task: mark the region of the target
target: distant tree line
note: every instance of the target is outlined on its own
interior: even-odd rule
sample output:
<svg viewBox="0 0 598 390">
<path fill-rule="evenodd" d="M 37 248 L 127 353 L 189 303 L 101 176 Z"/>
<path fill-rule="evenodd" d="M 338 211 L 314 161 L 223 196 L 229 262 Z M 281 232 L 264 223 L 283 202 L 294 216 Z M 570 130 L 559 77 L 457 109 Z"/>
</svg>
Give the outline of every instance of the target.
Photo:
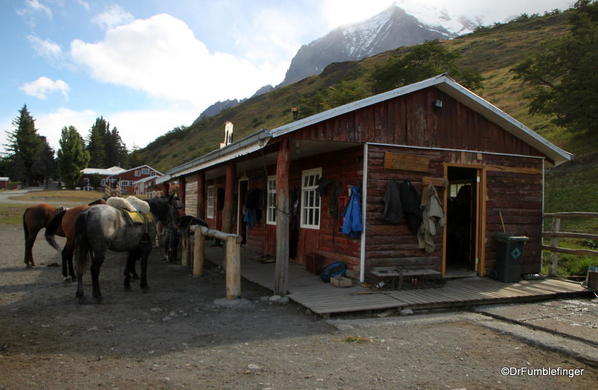
<svg viewBox="0 0 598 390">
<path fill-rule="evenodd" d="M 102 117 L 97 118 L 90 130 L 86 142 L 74 126 L 65 126 L 62 130 L 57 153 L 50 147 L 45 137 L 39 135 L 35 125 L 35 121 L 25 104 L 19 111 L 19 115 L 12 122 L 14 129 L 8 132 L 8 142 L 5 146 L 7 153 L 0 160 L 0 176 L 9 176 L 14 181 L 21 181 L 25 186 L 42 185 L 47 187 L 50 179 L 57 179 L 63 182 L 69 189 L 77 186 L 81 175 L 80 171 L 89 166 L 96 168 L 108 168 L 114 166 L 129 167 L 129 160 L 138 161 L 136 156 L 130 159 L 126 146 L 122 140 L 116 127 L 110 128 L 109 123 Z"/>
</svg>

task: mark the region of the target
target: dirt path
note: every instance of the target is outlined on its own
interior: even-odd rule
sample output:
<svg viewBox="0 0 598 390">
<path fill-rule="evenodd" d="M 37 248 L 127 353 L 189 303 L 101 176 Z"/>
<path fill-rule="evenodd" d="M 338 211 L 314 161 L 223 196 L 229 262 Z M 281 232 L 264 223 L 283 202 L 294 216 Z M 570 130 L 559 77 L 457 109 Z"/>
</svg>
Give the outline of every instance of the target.
<svg viewBox="0 0 598 390">
<path fill-rule="evenodd" d="M 293 305 L 273 305 L 261 299 L 269 293 L 254 285 L 243 283 L 243 298 L 234 305 L 222 305 L 220 300 L 224 295 L 223 275 L 212 268 L 205 277 L 193 278 L 185 267 L 161 263 L 155 255 L 150 262 L 149 275 L 150 291 L 144 295 L 136 284 L 130 293 L 122 289 L 123 255 L 116 254 L 107 259 L 100 278 L 104 297 L 102 305 L 79 305 L 74 297 L 75 285 L 62 283 L 59 268 L 44 265 L 57 261 L 58 255 L 40 238 L 33 249 L 38 268 L 26 270 L 22 263 L 23 242 L 21 229 L 16 226 L 0 225 L 0 243 L 2 250 L 0 267 L 0 389 L 87 389 L 110 388 L 133 389 L 387 389 L 391 388 L 486 389 L 534 388 L 541 389 L 590 389 L 598 379 L 597 370 L 569 357 L 542 350 L 458 316 L 447 318 L 446 322 L 403 326 L 389 325 L 338 330 L 324 321 L 306 314 L 303 308 Z M 584 369 L 583 375 L 570 378 L 566 376 L 501 376 L 500 370 L 503 366 L 536 368 L 555 367 Z M 87 276 L 86 293 L 91 293 Z"/>
</svg>

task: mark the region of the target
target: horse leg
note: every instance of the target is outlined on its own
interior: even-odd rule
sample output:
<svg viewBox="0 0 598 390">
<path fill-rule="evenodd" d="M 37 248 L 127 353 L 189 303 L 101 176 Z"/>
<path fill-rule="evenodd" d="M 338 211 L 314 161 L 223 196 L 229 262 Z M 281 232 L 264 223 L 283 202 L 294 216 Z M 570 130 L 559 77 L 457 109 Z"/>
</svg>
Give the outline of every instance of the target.
<svg viewBox="0 0 598 390">
<path fill-rule="evenodd" d="M 71 243 L 67 242 L 62 252 L 62 272 L 64 281 L 68 281 L 70 275 L 71 280 L 75 282 L 76 278 L 75 273 L 73 265 L 73 258 L 74 248 Z"/>
<path fill-rule="evenodd" d="M 141 275 L 140 288 L 146 293 L 149 288 L 147 281 L 147 266 L 148 258 L 151 252 L 152 248 L 151 240 L 145 241 L 145 240 L 141 242 Z"/>
<path fill-rule="evenodd" d="M 99 277 L 101 266 L 104 260 L 105 252 L 95 251 L 95 255 L 92 259 L 92 263 L 90 268 L 91 272 L 92 280 L 92 294 L 94 298 L 97 303 L 101 303 L 102 299 L 99 283 Z"/>
<path fill-rule="evenodd" d="M 124 289 L 128 292 L 131 288 L 130 284 L 131 278 L 138 279 L 135 269 L 135 263 L 138 256 L 136 251 L 132 250 L 127 253 L 127 260 L 124 272 Z"/>
<path fill-rule="evenodd" d="M 26 237 L 25 248 L 25 257 L 24 261 L 28 269 L 29 268 L 34 267 L 35 263 L 33 258 L 32 251 L 36 238 L 40 228 L 33 228 L 35 229 L 28 233 Z"/>
</svg>

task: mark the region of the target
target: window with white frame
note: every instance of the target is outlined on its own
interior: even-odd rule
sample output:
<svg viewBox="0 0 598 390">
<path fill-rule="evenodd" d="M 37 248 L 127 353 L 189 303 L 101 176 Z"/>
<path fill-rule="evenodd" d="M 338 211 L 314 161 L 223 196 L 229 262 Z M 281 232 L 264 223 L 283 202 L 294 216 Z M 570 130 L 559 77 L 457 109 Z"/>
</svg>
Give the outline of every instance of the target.
<svg viewBox="0 0 598 390">
<path fill-rule="evenodd" d="M 214 186 L 208 186 L 207 189 L 207 197 L 206 218 L 214 218 L 214 214 L 215 204 L 214 206 L 215 198 L 215 190 Z"/>
<path fill-rule="evenodd" d="M 267 216 L 266 220 L 267 224 L 276 225 L 276 183 L 275 176 L 268 176 L 267 189 Z"/>
<path fill-rule="evenodd" d="M 144 175 L 148 175 L 149 173 L 149 169 L 147 168 L 142 168 L 141 172 L 143 176 Z"/>
<path fill-rule="evenodd" d="M 139 177 L 140 175 L 140 171 L 139 170 L 135 170 L 134 173 L 136 177 Z"/>
<path fill-rule="evenodd" d="M 128 187 L 130 185 L 130 181 L 126 180 L 121 180 L 120 182 L 120 186 L 121 188 L 126 187 Z"/>
<path fill-rule="evenodd" d="M 318 182 L 322 174 L 322 168 L 317 168 L 315 169 L 307 170 L 302 172 L 301 213 L 301 227 L 304 228 L 319 229 L 320 221 L 320 196 L 317 192 Z"/>
</svg>

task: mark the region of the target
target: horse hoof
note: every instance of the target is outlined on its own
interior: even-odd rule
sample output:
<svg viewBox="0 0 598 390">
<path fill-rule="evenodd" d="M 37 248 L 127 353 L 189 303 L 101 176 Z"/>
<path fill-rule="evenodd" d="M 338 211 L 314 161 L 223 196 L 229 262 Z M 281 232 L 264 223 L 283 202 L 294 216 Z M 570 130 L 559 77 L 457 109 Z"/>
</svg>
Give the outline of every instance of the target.
<svg viewBox="0 0 598 390">
<path fill-rule="evenodd" d="M 129 285 L 124 285 L 124 290 L 127 291 L 131 291 L 131 286 Z"/>
<path fill-rule="evenodd" d="M 94 297 L 94 302 L 97 304 L 101 304 L 103 299 L 102 296 L 96 296 L 98 297 Z"/>
<path fill-rule="evenodd" d="M 147 293 L 149 290 L 149 286 L 145 285 L 147 286 L 142 286 L 141 288 L 142 292 Z"/>
</svg>

